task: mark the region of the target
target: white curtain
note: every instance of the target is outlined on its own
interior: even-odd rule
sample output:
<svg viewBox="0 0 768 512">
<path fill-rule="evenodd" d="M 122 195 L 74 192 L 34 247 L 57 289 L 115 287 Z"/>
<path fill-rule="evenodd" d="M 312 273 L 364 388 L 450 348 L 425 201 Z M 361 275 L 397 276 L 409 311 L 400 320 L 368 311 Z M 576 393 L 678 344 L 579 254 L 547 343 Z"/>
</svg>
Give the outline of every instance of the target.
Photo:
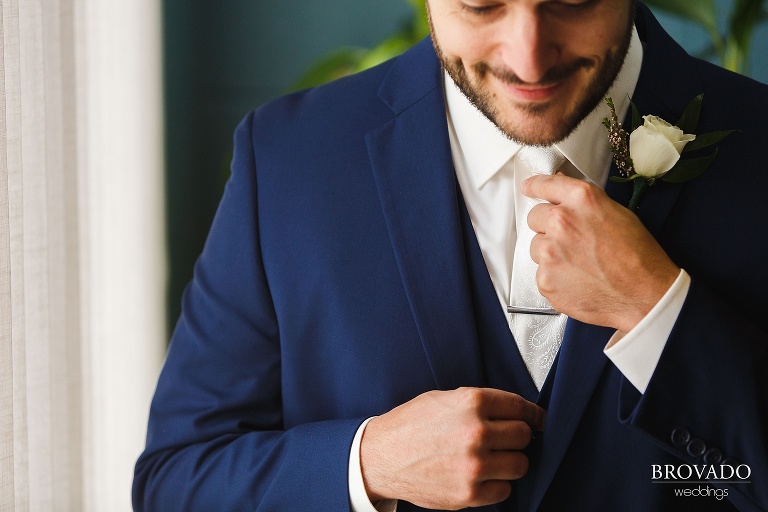
<svg viewBox="0 0 768 512">
<path fill-rule="evenodd" d="M 165 287 L 160 60 L 160 8 L 158 0 L 1 0 L 0 31 L 0 511 L 129 511 L 132 467 L 143 445 L 148 403 L 164 349 L 164 291 Z"/>
</svg>

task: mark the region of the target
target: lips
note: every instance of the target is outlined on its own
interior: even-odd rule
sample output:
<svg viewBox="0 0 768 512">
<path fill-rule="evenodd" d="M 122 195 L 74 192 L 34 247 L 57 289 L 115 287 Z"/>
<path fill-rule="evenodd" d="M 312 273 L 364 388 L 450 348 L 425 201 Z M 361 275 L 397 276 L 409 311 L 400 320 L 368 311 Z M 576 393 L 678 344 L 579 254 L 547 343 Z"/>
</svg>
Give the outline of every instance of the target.
<svg viewBox="0 0 768 512">
<path fill-rule="evenodd" d="M 545 86 L 514 85 L 506 82 L 502 82 L 502 86 L 517 100 L 521 102 L 544 102 L 552 100 L 559 92 L 565 82 L 561 82 Z"/>
<path fill-rule="evenodd" d="M 506 70 L 485 65 L 481 68 L 482 72 L 479 76 L 488 75 L 497 80 L 505 92 L 511 96 L 513 100 L 522 103 L 544 103 L 552 100 L 564 90 L 581 69 L 590 69 L 596 64 L 587 58 L 580 58 L 568 63 L 556 66 L 545 72 L 537 83 L 525 82 L 510 70 Z"/>
</svg>

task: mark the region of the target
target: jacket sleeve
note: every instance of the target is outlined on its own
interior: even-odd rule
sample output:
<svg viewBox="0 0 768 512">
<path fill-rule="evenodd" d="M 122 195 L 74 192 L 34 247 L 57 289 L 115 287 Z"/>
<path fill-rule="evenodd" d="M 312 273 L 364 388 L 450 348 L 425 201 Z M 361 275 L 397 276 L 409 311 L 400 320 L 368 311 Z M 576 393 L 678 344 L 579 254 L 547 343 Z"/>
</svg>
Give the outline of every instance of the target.
<svg viewBox="0 0 768 512">
<path fill-rule="evenodd" d="M 628 381 L 623 381 L 620 403 L 621 419 L 649 434 L 664 448 L 679 457 L 680 464 L 697 465 L 701 468 L 715 467 L 715 486 L 727 488 L 729 500 L 741 511 L 768 510 L 768 370 L 768 335 L 758 319 L 744 314 L 693 278 L 687 299 L 660 359 L 646 392 L 641 396 Z M 717 484 L 717 478 L 724 474 L 721 465 L 741 468 L 738 475 L 731 476 L 731 469 L 724 469 L 727 484 Z"/>
<path fill-rule="evenodd" d="M 235 148 L 231 174 L 205 247 L 195 267 L 194 278 L 185 291 L 181 317 L 174 333 L 151 407 L 146 448 L 136 464 L 133 491 L 134 511 L 254 510 L 349 510 L 347 468 L 350 446 L 362 419 L 320 421 L 285 428 L 281 392 L 281 359 L 280 332 L 261 258 L 257 197 L 257 183 L 252 138 L 253 113 L 240 124 L 235 134 Z"/>
</svg>

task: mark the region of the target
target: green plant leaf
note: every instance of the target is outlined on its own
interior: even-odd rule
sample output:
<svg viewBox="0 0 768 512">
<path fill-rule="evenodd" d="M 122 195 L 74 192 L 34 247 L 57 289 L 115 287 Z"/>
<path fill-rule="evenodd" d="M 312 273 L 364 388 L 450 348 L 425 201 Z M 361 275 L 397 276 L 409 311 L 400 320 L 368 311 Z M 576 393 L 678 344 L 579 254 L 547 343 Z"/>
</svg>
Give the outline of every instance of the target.
<svg viewBox="0 0 768 512">
<path fill-rule="evenodd" d="M 688 0 L 644 0 L 647 5 L 661 9 L 670 13 L 693 21 L 707 28 L 717 28 L 717 18 L 715 0 L 698 0 L 694 1 Z"/>
<path fill-rule="evenodd" d="M 411 47 L 413 43 L 407 34 L 398 34 L 384 40 L 369 51 L 361 58 L 355 71 L 361 71 L 379 64 L 402 53 Z"/>
<path fill-rule="evenodd" d="M 691 134 L 695 132 L 699 120 L 703 99 L 703 94 L 700 94 L 693 99 L 688 105 L 680 118 L 674 125 L 680 128 L 685 134 Z"/>
<path fill-rule="evenodd" d="M 682 159 L 666 174 L 660 179 L 669 183 L 683 183 L 689 181 L 698 177 L 706 171 L 718 154 L 718 149 L 713 154 L 705 157 L 697 158 Z"/>
<path fill-rule="evenodd" d="M 429 26 L 426 11 L 426 4 L 424 0 L 408 0 L 413 10 L 413 18 L 412 22 L 413 28 L 413 34 L 416 40 L 419 40 L 429 35 Z"/>
<path fill-rule="evenodd" d="M 371 49 L 355 47 L 341 47 L 322 57 L 291 86 L 289 90 L 296 90 L 315 86 L 371 67 L 400 54 L 418 42 L 429 34 L 429 26 L 426 14 L 426 3 L 422 0 L 407 0 L 412 9 L 412 17 L 408 22 L 406 26 Z"/>
<path fill-rule="evenodd" d="M 291 90 L 297 90 L 316 86 L 336 79 L 351 73 L 357 70 L 361 61 L 368 51 L 367 49 L 356 47 L 342 47 L 326 55 L 314 64 L 291 86 Z"/>
<path fill-rule="evenodd" d="M 697 135 L 696 139 L 686 144 L 683 150 L 683 153 L 697 150 L 715 144 L 737 130 L 726 130 L 724 131 L 720 131 Z"/>
<path fill-rule="evenodd" d="M 715 0 L 645 0 L 646 4 L 672 14 L 692 21 L 702 26 L 706 29 L 719 53 L 723 45 L 722 40 L 717 25 L 717 14 Z"/>
<path fill-rule="evenodd" d="M 736 0 L 729 21 L 729 32 L 726 42 L 723 59 L 725 67 L 734 71 L 741 72 L 747 59 L 753 32 L 757 23 L 766 17 L 766 13 L 763 7 L 763 0 Z"/>
<path fill-rule="evenodd" d="M 617 176 L 613 176 L 609 178 L 612 182 L 625 183 L 632 181 L 632 179 L 630 178 L 623 177 Z"/>
<path fill-rule="evenodd" d="M 741 47 L 748 48 L 752 32 L 757 23 L 768 17 L 768 12 L 763 8 L 764 0 L 737 0 L 729 21 L 730 32 Z"/>
</svg>

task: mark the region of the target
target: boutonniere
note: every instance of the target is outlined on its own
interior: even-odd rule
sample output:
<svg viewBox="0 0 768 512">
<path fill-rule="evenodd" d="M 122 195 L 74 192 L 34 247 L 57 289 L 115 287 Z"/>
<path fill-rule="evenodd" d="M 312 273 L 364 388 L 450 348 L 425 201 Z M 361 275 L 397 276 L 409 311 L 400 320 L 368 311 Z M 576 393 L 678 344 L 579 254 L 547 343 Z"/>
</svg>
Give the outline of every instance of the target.
<svg viewBox="0 0 768 512">
<path fill-rule="evenodd" d="M 659 180 L 671 183 L 683 183 L 694 179 L 702 174 L 716 157 L 718 150 L 707 156 L 692 158 L 680 158 L 683 154 L 714 145 L 735 130 L 728 130 L 696 135 L 695 132 L 699 119 L 703 98 L 703 94 L 693 99 L 686 108 L 679 120 L 673 125 L 657 116 L 647 115 L 641 117 L 635 105 L 631 102 L 632 116 L 632 131 L 630 135 L 622 127 L 618 119 L 613 101 L 610 97 L 604 99 L 610 108 L 611 116 L 603 120 L 603 125 L 609 130 L 609 144 L 621 176 L 610 178 L 618 182 L 632 182 L 634 186 L 633 192 L 628 208 L 633 211 L 637 210 L 640 200 L 649 187 Z"/>
</svg>

